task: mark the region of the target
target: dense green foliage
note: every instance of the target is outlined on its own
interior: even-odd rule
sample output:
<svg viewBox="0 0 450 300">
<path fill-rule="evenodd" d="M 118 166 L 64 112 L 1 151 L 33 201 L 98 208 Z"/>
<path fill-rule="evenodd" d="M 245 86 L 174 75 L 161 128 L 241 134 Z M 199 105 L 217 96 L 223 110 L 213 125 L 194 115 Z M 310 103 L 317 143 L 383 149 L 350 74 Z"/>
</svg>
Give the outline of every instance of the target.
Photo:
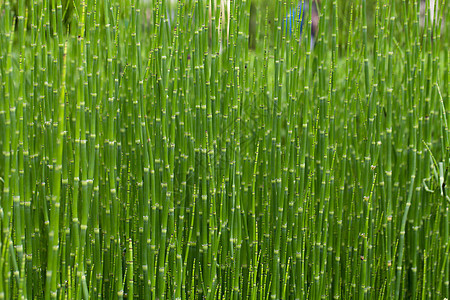
<svg viewBox="0 0 450 300">
<path fill-rule="evenodd" d="M 342 298 L 347 299 L 450 298 L 448 169 L 450 144 L 449 22 L 441 22 L 443 14 L 450 16 L 449 2 L 439 1 L 438 22 L 431 22 L 428 13 L 421 17 L 419 1 L 377 0 L 370 11 L 365 0 L 346 1 L 322 0 L 318 37 L 314 50 L 309 43 L 311 22 L 306 22 L 302 37 L 295 23 L 292 36 L 286 36 L 281 21 L 294 1 L 271 1 L 272 19 L 259 0 L 252 10 L 250 0 L 186 0 L 170 9 L 165 1 L 112 0 L 94 1 L 4 1 L 0 4 L 0 299 L 34 298 L 83 299 L 91 298 L 188 299 L 297 299 Z"/>
</svg>

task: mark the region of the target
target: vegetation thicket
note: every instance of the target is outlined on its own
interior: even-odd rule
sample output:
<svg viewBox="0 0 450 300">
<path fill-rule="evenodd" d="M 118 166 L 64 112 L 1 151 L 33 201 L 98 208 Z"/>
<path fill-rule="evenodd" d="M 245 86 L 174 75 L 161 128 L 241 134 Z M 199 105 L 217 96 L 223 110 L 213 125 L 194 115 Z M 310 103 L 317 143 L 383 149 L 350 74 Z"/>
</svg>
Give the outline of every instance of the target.
<svg viewBox="0 0 450 300">
<path fill-rule="evenodd" d="M 365 0 L 321 0 L 315 48 L 311 50 L 311 9 L 305 15 L 303 32 L 300 36 L 300 20 L 293 22 L 292 35 L 282 29 L 283 19 L 297 0 L 273 0 L 268 11 L 260 0 L 252 9 L 251 0 L 185 0 L 169 7 L 169 1 L 109 0 L 2 1 L 0 10 L 0 299 L 201 299 L 341 299 L 441 299 L 450 297 L 448 172 L 450 155 L 449 43 L 450 23 L 441 20 L 450 13 L 449 1 L 440 1 L 433 23 L 428 10 L 421 17 L 419 1 L 376 0 L 369 9 Z"/>
</svg>

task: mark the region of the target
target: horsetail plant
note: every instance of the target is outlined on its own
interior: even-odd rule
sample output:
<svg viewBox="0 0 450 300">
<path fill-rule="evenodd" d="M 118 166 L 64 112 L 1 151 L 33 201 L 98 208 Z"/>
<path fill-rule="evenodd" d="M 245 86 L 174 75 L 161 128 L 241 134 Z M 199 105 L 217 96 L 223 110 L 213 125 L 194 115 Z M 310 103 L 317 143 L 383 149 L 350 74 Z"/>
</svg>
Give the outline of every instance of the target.
<svg viewBox="0 0 450 300">
<path fill-rule="evenodd" d="M 288 0 L 192 0 L 181 1 L 149 0 L 42 1 L 4 0 L 0 4 L 0 299 L 91 299 L 111 298 L 128 299 L 287 299 L 450 298 L 448 169 L 449 165 L 449 23 L 444 21 L 450 13 L 450 2 L 386 0 L 349 2 L 337 0 Z M 298 16 L 289 16 L 297 6 L 303 10 Z"/>
</svg>

